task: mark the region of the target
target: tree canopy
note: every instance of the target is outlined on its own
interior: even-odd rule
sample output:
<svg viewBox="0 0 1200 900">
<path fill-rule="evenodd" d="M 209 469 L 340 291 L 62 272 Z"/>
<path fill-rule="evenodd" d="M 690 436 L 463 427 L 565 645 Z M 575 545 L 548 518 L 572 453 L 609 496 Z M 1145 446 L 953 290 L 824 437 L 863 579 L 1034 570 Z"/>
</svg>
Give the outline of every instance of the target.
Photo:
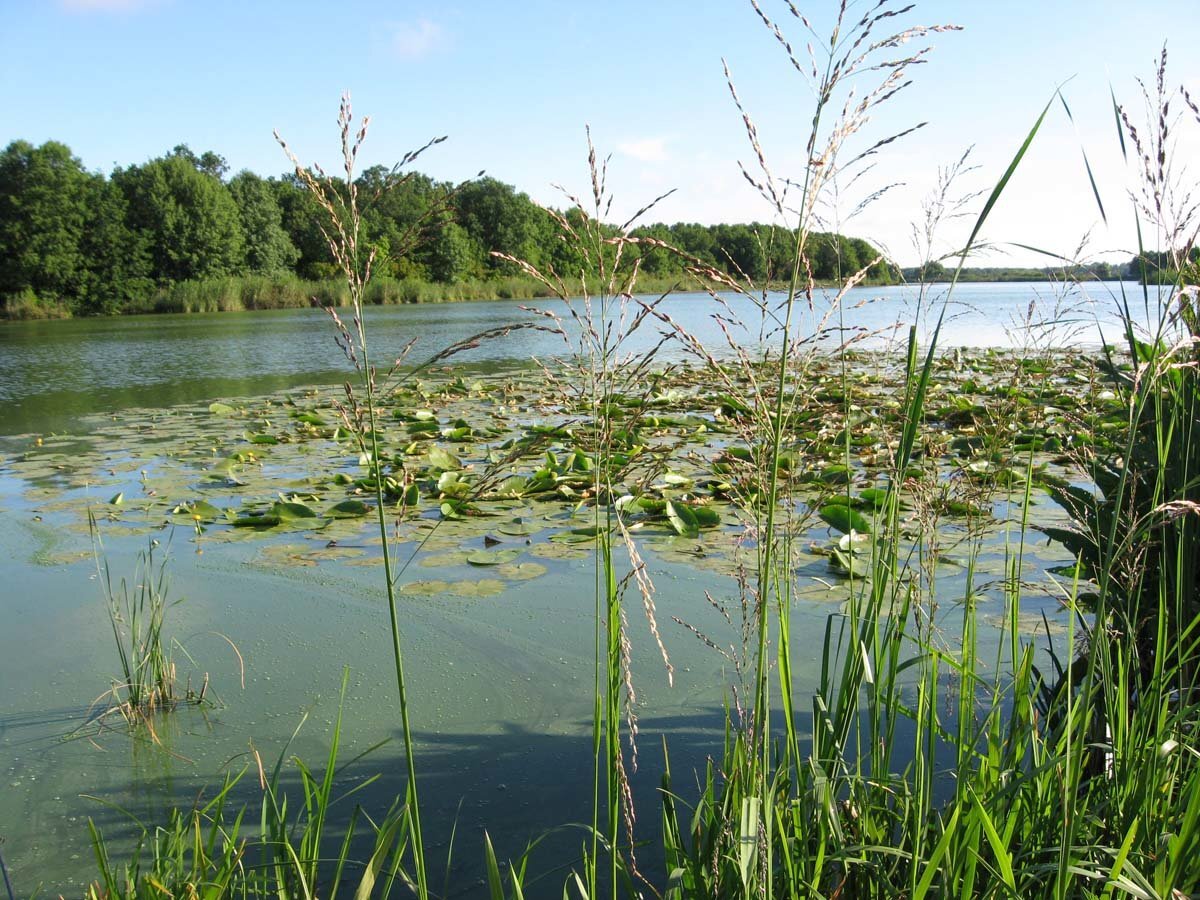
<svg viewBox="0 0 1200 900">
<path fill-rule="evenodd" d="M 246 275 L 295 276 L 316 281 L 337 272 L 322 230 L 323 213 L 293 173 L 276 178 L 243 171 L 228 179 L 228 161 L 211 149 L 198 153 L 182 143 L 160 157 L 105 174 L 88 172 L 65 144 L 51 141 L 39 146 L 16 140 L 0 154 L 0 299 L 26 294 L 79 314 L 111 313 L 134 307 L 152 291 L 181 282 Z M 402 176 L 377 165 L 362 172 L 356 184 L 364 212 L 365 243 L 374 250 L 376 273 L 394 278 L 451 284 L 510 277 L 520 270 L 497 254 L 508 255 L 569 278 L 579 276 L 584 259 L 561 236 L 552 216 L 515 187 L 487 176 L 455 186 L 416 172 Z M 787 278 L 793 268 L 795 233 L 765 224 L 659 224 L 636 229 L 632 236 L 653 239 L 627 252 L 640 252 L 643 271 L 661 277 L 681 276 L 689 261 L 760 282 Z M 879 258 L 877 251 L 861 239 L 830 234 L 813 234 L 806 260 L 814 278 L 835 281 Z M 893 266 L 881 264 L 871 271 L 876 281 L 894 276 Z M 581 212 L 568 209 L 565 219 L 578 225 Z"/>
</svg>

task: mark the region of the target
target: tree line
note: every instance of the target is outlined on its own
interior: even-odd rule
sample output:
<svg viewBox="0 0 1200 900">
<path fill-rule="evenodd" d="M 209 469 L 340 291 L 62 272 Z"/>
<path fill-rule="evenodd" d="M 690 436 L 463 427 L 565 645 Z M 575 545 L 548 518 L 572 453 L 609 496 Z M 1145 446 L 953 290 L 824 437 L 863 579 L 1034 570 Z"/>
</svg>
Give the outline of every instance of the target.
<svg viewBox="0 0 1200 900">
<path fill-rule="evenodd" d="M 1133 263 L 1125 264 L 1101 262 L 1039 267 L 990 266 L 966 267 L 957 275 L 960 282 L 1010 282 L 1075 280 L 1098 281 L 1115 281 L 1136 279 Z M 902 277 L 908 282 L 949 282 L 955 277 L 956 265 L 949 266 L 939 261 L 931 261 L 922 266 L 908 267 L 901 270 Z"/>
<path fill-rule="evenodd" d="M 17 139 L 0 154 L 0 301 L 50 305 L 75 315 L 111 314 L 138 308 L 146 296 L 169 285 L 249 275 L 325 280 L 337 272 L 320 227 L 321 213 L 294 174 L 265 178 L 246 170 L 230 176 L 226 159 L 210 151 L 198 155 L 184 144 L 143 164 L 115 168 L 109 175 L 88 171 L 65 144 L 51 140 L 39 146 Z M 512 264 L 492 255 L 493 250 L 569 276 L 581 270 L 577 249 L 564 242 L 553 218 L 525 194 L 494 178 L 484 177 L 456 185 L 415 173 L 395 183 L 388 168 L 377 166 L 363 171 L 356 183 L 362 197 L 373 197 L 364 214 L 365 242 L 375 250 L 375 272 L 386 277 L 446 284 L 511 277 L 518 272 Z M 791 274 L 795 235 L 778 227 L 755 224 L 653 224 L 632 233 L 653 240 L 641 246 L 643 272 L 667 278 L 682 273 L 690 258 L 727 274 L 763 282 Z M 864 240 L 834 234 L 816 234 L 810 239 L 807 264 L 815 280 L 836 280 L 869 265 L 881 255 Z M 872 281 L 892 281 L 900 274 L 889 262 L 872 268 Z M 678 249 L 678 254 L 656 246 L 656 240 Z M 568 222 L 582 214 L 573 209 L 565 214 Z"/>
</svg>

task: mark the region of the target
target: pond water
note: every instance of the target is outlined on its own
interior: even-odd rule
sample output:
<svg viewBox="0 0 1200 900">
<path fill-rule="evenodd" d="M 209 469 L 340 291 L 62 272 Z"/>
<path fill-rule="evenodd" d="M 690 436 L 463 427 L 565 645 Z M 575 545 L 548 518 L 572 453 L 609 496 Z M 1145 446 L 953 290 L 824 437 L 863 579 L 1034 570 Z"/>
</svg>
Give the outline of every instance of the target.
<svg viewBox="0 0 1200 900">
<path fill-rule="evenodd" d="M 0 849 L 18 895 L 78 895 L 94 870 L 86 821 L 92 818 L 126 852 L 138 819 L 148 823 L 220 784 L 225 772 L 251 768 L 235 794 L 253 804 L 258 794 L 255 753 L 270 765 L 304 717 L 308 719 L 287 752 L 321 766 L 335 714 L 343 666 L 352 667 L 344 714 L 343 759 L 390 738 L 355 769 L 383 777 L 358 799 L 378 810 L 403 790 L 404 770 L 377 543 L 359 520 L 264 534 L 207 519 L 200 534 L 177 504 L 205 500 L 244 511 L 277 493 L 334 498 L 313 473 L 356 470 L 344 444 L 295 432 L 297 414 L 330 416 L 330 399 L 349 372 L 323 312 L 306 310 L 13 324 L 0 327 L 0 814 Z M 458 829 L 452 869 L 456 895 L 479 893 L 482 832 L 487 828 L 501 856 L 516 854 L 547 828 L 585 821 L 590 811 L 594 564 L 587 550 L 547 537 L 581 523 L 569 512 L 523 500 L 501 509 L 533 535 L 508 543 L 523 564 L 492 577 L 454 554 L 493 547 L 498 538 L 451 524 L 430 533 L 427 517 L 399 536 L 405 570 L 402 621 L 433 870 L 441 872 L 454 822 Z M 655 834 L 662 741 L 667 740 L 677 784 L 685 794 L 719 743 L 720 728 L 737 674 L 730 660 L 705 646 L 691 628 L 736 645 L 737 633 L 704 595 L 737 606 L 738 588 L 731 574 L 736 528 L 706 549 L 653 524 L 646 530 L 660 626 L 676 672 L 672 687 L 635 601 L 630 612 L 641 737 L 636 789 L 646 835 Z M 105 555 L 116 577 L 134 578 L 136 557 L 152 538 L 170 545 L 171 629 L 193 662 L 180 664 L 197 681 L 207 672 L 219 703 L 206 711 L 184 710 L 161 723 L 157 743 L 85 725 L 118 670 L 84 511 L 98 509 Z M 966 285 L 943 335 L 946 346 L 1029 346 L 1113 336 L 1109 285 L 1096 303 L 1040 285 Z M 437 413 L 443 423 L 476 402 L 513 428 L 556 418 L 524 396 L 541 377 L 529 361 L 563 354 L 563 338 L 527 329 L 467 351 L 440 378 L 462 377 L 481 384 Z M 509 302 L 369 309 L 377 358 L 391 359 L 417 334 L 410 361 L 489 327 L 530 316 Z M 807 710 L 820 665 L 819 636 L 838 596 L 826 560 L 809 554 L 810 588 L 794 611 L 796 709 Z M 914 297 L 892 288 L 856 291 L 842 324 L 871 332 L 874 347 L 898 338 L 888 324 L 914 319 Z M 583 832 L 565 827 L 546 840 L 533 871 L 551 870 L 530 896 L 559 895 L 563 872 L 552 867 L 576 856 Z M 685 294 L 662 307 L 715 351 L 724 344 L 708 297 Z M 1005 569 L 999 543 L 982 557 L 978 572 L 1000 579 Z M 1029 565 L 1031 580 L 1064 556 L 1049 550 Z M 1059 615 L 1048 595 L 1031 603 L 1030 616 Z M 1030 318 L 1057 321 L 1055 329 L 1023 328 Z M 1035 517 L 1060 515 L 1042 498 Z M 818 522 L 813 540 L 828 541 L 830 532 Z M 282 419 L 292 431 L 276 446 Z"/>
<path fill-rule="evenodd" d="M 137 406 L 164 406 L 226 396 L 245 396 L 298 385 L 338 383 L 346 377 L 347 363 L 332 342 L 329 317 L 318 309 L 273 311 L 4 323 L 0 330 L 0 435 L 65 430 L 82 415 Z M 1140 285 L 1105 283 L 1086 287 L 1045 283 L 961 284 L 951 298 L 940 341 L 943 347 L 1011 347 L 1098 343 L 1120 337 L 1116 314 L 1121 293 L 1140 298 Z M 499 324 L 540 321 L 512 301 L 374 308 L 368 311 L 377 360 L 389 363 L 413 338 L 417 341 L 407 359 L 415 363 L 451 344 Z M 906 286 L 855 288 L 842 303 L 843 317 L 826 324 L 869 332 L 868 346 L 906 341 L 908 323 L 916 322 L 923 337 L 928 334 L 945 298 L 945 286 L 933 286 L 925 298 Z M 485 367 L 561 355 L 566 348 L 560 337 L 527 329 L 460 355 L 455 362 Z M 715 305 L 703 294 L 681 294 L 667 299 L 662 308 L 704 344 L 720 353 L 727 340 L 713 317 Z M 731 310 L 749 322 L 757 320 L 747 300 L 730 296 Z M 527 303 L 563 317 L 570 326 L 570 317 L 563 303 L 547 300 Z M 829 305 L 822 293 L 804 324 L 814 328 Z M 740 343 L 754 345 L 759 339 L 758 328 L 732 329 Z M 648 329 L 628 349 L 644 349 L 653 337 Z"/>
</svg>

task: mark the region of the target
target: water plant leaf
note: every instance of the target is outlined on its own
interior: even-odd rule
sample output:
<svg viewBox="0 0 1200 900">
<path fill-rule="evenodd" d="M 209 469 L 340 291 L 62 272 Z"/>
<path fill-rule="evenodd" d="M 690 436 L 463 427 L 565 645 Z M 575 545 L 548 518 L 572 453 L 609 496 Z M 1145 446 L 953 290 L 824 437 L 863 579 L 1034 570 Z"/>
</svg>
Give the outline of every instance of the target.
<svg viewBox="0 0 1200 900">
<path fill-rule="evenodd" d="M 372 511 L 373 507 L 363 501 L 354 499 L 347 499 L 334 505 L 327 510 L 326 514 L 335 518 L 348 518 L 361 517 L 366 515 Z"/>
<path fill-rule="evenodd" d="M 818 513 L 821 519 L 833 528 L 845 534 L 852 532 L 871 533 L 872 529 L 871 522 L 860 513 L 852 509 L 843 502 L 839 503 L 830 502 L 820 508 Z"/>
<path fill-rule="evenodd" d="M 421 580 L 404 584 L 399 587 L 399 590 L 404 593 L 425 596 L 431 596 L 448 592 L 450 588 L 450 583 L 442 580 Z"/>
<path fill-rule="evenodd" d="M 466 560 L 469 564 L 477 566 L 489 566 L 509 563 L 521 556 L 523 551 L 514 547 L 501 550 L 476 550 L 467 555 Z"/>
<path fill-rule="evenodd" d="M 448 592 L 458 597 L 485 597 L 500 594 L 508 587 L 504 582 L 498 579 L 489 578 L 476 581 L 459 581 L 451 583 L 448 587 Z"/>
<path fill-rule="evenodd" d="M 699 523 L 693 510 L 685 504 L 668 501 L 666 505 L 666 514 L 672 527 L 679 536 L 693 538 L 699 535 Z"/>
<path fill-rule="evenodd" d="M 204 500 L 198 500 L 193 502 L 180 504 L 171 511 L 176 514 L 182 514 L 199 521 L 210 522 L 223 517 L 224 513 L 214 505 Z"/>
<path fill-rule="evenodd" d="M 423 568 L 434 568 L 466 565 L 470 551 L 452 551 L 428 555 L 423 555 L 418 564 Z"/>
<path fill-rule="evenodd" d="M 572 544 L 577 542 L 546 542 L 536 544 L 528 549 L 529 555 L 537 558 L 551 560 L 574 560 L 583 559 L 588 556 L 588 551 Z"/>
<path fill-rule="evenodd" d="M 518 517 L 496 527 L 496 531 L 502 534 L 510 536 L 530 536 L 541 530 L 541 528 L 526 522 Z"/>
<path fill-rule="evenodd" d="M 496 570 L 496 574 L 503 578 L 511 580 L 530 580 L 541 576 L 547 573 L 547 567 L 539 563 L 531 562 L 511 563 L 500 565 Z"/>
<path fill-rule="evenodd" d="M 270 513 L 282 521 L 301 519 L 315 519 L 319 517 L 312 508 L 305 504 L 297 501 L 277 501 L 271 506 Z"/>
<path fill-rule="evenodd" d="M 235 415 L 237 411 L 234 406 L 221 402 L 213 402 L 208 407 L 209 412 L 216 416 L 226 417 Z"/>
<path fill-rule="evenodd" d="M 429 448 L 428 455 L 428 461 L 431 467 L 442 470 L 458 470 L 462 468 L 462 463 L 457 457 L 440 447 L 434 445 Z"/>
<path fill-rule="evenodd" d="M 282 523 L 279 516 L 272 514 L 250 514 L 235 518 L 231 523 L 234 527 L 245 528 L 268 528 L 277 526 Z"/>
</svg>

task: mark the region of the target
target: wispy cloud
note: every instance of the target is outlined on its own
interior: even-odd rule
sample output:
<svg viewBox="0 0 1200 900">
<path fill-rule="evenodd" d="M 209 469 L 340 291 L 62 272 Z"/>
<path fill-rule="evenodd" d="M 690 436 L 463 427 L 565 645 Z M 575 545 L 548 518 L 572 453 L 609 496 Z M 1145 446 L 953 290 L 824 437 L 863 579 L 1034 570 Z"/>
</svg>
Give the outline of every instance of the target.
<svg viewBox="0 0 1200 900">
<path fill-rule="evenodd" d="M 620 153 L 644 162 L 659 162 L 666 161 L 669 157 L 666 148 L 666 139 L 661 137 L 654 137 L 632 140 L 617 144 L 617 148 Z"/>
<path fill-rule="evenodd" d="M 136 11 L 150 6 L 155 0 L 59 0 L 60 7 L 68 11 L 75 12 L 123 13 Z"/>
<path fill-rule="evenodd" d="M 423 17 L 413 22 L 396 25 L 393 32 L 393 48 L 400 58 L 408 60 L 422 58 L 434 50 L 443 42 L 443 29 L 436 23 Z"/>
</svg>

